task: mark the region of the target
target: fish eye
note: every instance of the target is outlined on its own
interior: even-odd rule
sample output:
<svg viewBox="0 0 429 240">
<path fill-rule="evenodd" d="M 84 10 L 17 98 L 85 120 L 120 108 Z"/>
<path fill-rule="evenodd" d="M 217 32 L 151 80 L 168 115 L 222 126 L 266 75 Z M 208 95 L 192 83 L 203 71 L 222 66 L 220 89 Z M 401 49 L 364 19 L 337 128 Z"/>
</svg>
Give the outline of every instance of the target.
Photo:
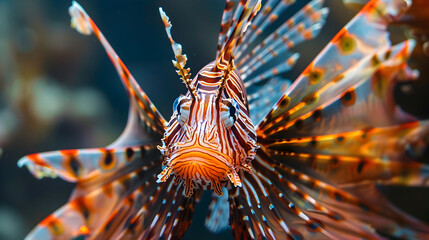
<svg viewBox="0 0 429 240">
<path fill-rule="evenodd" d="M 180 115 L 180 103 L 179 105 L 180 98 L 183 96 L 180 96 L 176 98 L 173 104 L 173 112 L 177 111 L 175 112 L 178 112 L 175 114 Z"/>
<path fill-rule="evenodd" d="M 177 98 L 176 99 L 173 104 L 173 115 L 174 113 L 180 125 L 182 125 L 187 121 L 189 114 L 190 109 L 191 99 L 186 97 L 182 95 Z"/>
<path fill-rule="evenodd" d="M 228 128 L 232 127 L 238 118 L 239 116 L 239 109 L 240 111 L 239 105 L 237 101 L 233 99 L 224 99 L 222 102 L 220 112 L 221 110 L 221 119 L 225 127 Z"/>
</svg>

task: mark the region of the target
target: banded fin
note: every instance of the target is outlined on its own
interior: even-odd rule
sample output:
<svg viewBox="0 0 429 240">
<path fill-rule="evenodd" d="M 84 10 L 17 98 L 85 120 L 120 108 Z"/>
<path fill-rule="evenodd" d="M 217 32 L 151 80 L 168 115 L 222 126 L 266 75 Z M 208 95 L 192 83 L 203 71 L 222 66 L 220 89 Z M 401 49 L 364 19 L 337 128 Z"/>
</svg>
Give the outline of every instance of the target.
<svg viewBox="0 0 429 240">
<path fill-rule="evenodd" d="M 169 180 L 150 192 L 142 188 L 138 189 L 130 196 L 131 200 L 126 200 L 129 204 L 122 204 L 123 207 L 112 213 L 101 229 L 96 233 L 97 239 L 110 239 L 114 238 L 129 239 L 181 239 L 190 224 L 195 205 L 199 200 L 201 193 L 199 190 L 194 197 L 190 198 L 183 196 L 184 189 L 183 184 L 176 185 L 172 179 Z"/>
<path fill-rule="evenodd" d="M 259 122 L 262 118 L 267 113 L 269 108 L 273 105 L 282 94 L 282 92 L 286 90 L 291 84 L 290 80 L 283 79 L 279 77 L 273 77 L 262 86 L 258 88 L 258 90 L 248 95 L 249 103 L 250 115 L 253 122 Z"/>
<path fill-rule="evenodd" d="M 149 136 L 159 136 L 163 133 L 164 129 L 165 120 L 152 103 L 147 95 L 140 87 L 136 81 L 122 61 L 118 56 L 102 33 L 85 11 L 76 1 L 73 1 L 71 7 L 68 9 L 71 16 L 72 27 L 82 34 L 89 35 L 93 32 L 104 48 L 108 56 L 112 62 L 120 77 L 123 83 L 131 101 L 136 109 L 142 121 L 147 127 L 145 130 Z"/>
<path fill-rule="evenodd" d="M 264 80 L 269 79 L 273 80 L 274 78 L 275 77 L 286 72 L 291 70 L 293 68 L 297 61 L 299 57 L 299 53 L 295 53 L 285 61 L 258 75 L 250 79 L 246 79 L 244 83 L 244 86 L 248 89 L 253 85 L 257 84 Z"/>
<path fill-rule="evenodd" d="M 271 9 L 271 8 L 270 4 L 274 6 L 273 2 L 270 1 L 265 4 L 269 7 L 267 8 L 264 7 L 265 12 L 267 16 L 259 23 L 255 22 L 255 25 L 252 25 L 251 27 L 253 31 L 249 32 L 243 37 L 243 42 L 247 42 L 250 43 L 254 41 L 260 34 L 262 34 L 265 29 L 277 20 L 277 18 L 293 4 L 297 1 L 295 0 L 283 0 L 279 2 L 278 2 L 275 7 Z M 249 46 L 242 45 L 244 49 L 245 48 Z M 258 22 L 260 21 L 262 20 L 258 20 Z"/>
<path fill-rule="evenodd" d="M 75 165 L 80 166 L 79 179 L 75 176 L 69 177 L 73 173 L 65 172 L 69 169 L 61 169 L 65 162 L 60 165 L 59 157 L 54 154 L 38 154 L 40 161 L 32 162 L 32 164 L 43 168 L 47 168 L 68 180 L 77 181 L 76 189 L 67 204 L 41 223 L 28 235 L 27 239 L 67 239 L 84 235 L 100 239 L 124 237 L 153 236 L 162 237 L 181 237 L 189 226 L 194 208 L 200 196 L 200 191 L 196 191 L 193 197 L 184 197 L 184 187 L 174 185 L 173 178 L 159 186 L 156 182 L 157 175 L 161 170 L 161 156 L 156 146 L 139 146 L 133 154 L 132 148 L 127 148 L 123 151 L 117 149 L 111 150 L 115 155 L 105 158 L 98 156 L 98 149 L 88 150 L 60 151 L 64 154 L 73 154 Z M 100 161 L 105 163 L 106 159 L 111 159 L 112 168 L 106 169 L 93 165 Z"/>
<path fill-rule="evenodd" d="M 102 225 L 111 212 L 115 210 L 124 200 L 130 194 L 146 182 L 151 180 L 161 168 L 159 163 L 160 153 L 155 154 L 151 154 L 142 159 L 136 154 L 131 161 L 140 163 L 138 167 L 131 169 L 127 169 L 123 167 L 100 182 L 99 176 L 95 178 L 91 178 L 78 181 L 76 188 L 68 203 L 54 213 L 39 224 L 27 237 L 27 239 L 69 239 L 83 234 L 90 235 L 98 230 Z M 149 189 L 157 189 L 154 182 L 150 185 L 145 186 Z M 153 149 L 154 153 L 157 150 Z"/>
<path fill-rule="evenodd" d="M 333 239 L 383 239 L 383 237 L 406 237 L 410 239 L 426 238 L 429 234 L 429 227 L 399 210 L 392 205 L 379 194 L 372 184 L 361 185 L 353 187 L 349 186 L 340 186 L 333 183 L 329 183 L 312 175 L 302 173 L 289 166 L 287 159 L 271 159 L 262 147 L 252 164 L 254 169 L 259 169 L 253 174 L 243 174 L 243 187 L 232 190 L 240 193 L 230 192 L 231 212 L 235 211 L 238 216 L 231 216 L 231 223 L 235 235 L 247 236 L 251 238 L 284 239 L 328 238 Z M 247 226 L 241 228 L 239 224 Z M 364 197 L 360 197 L 363 193 Z"/>
<path fill-rule="evenodd" d="M 243 38 L 243 43 L 250 42 L 246 40 L 249 38 L 248 37 L 253 34 L 253 31 L 256 31 L 258 27 L 267 16 L 272 12 L 273 8 L 277 5 L 280 0 L 268 0 L 263 6 L 263 7 L 259 14 L 257 14 L 254 20 L 249 27 L 251 30 L 244 33 Z M 246 48 L 248 44 L 241 44 L 237 49 L 237 57 L 239 57 L 243 51 L 242 48 Z"/>
<path fill-rule="evenodd" d="M 290 30 L 298 25 L 306 26 L 304 27 L 307 28 L 317 23 L 324 23 L 327 16 L 329 12 L 328 8 L 322 8 L 324 0 L 313 0 L 301 9 L 290 18 L 279 26 L 278 28 L 266 37 L 257 45 L 249 51 L 247 48 L 254 43 L 256 39 L 256 35 L 252 38 L 243 42 L 242 44 L 243 48 L 237 54 L 237 58 L 239 61 L 239 65 L 241 65 L 247 61 L 253 56 L 257 54 L 260 50 L 279 39 L 284 38 Z M 252 28 L 253 32 L 261 34 L 262 32 L 257 28 Z M 243 55 L 247 52 L 250 52 L 245 55 Z"/>
<path fill-rule="evenodd" d="M 209 205 L 209 211 L 205 220 L 205 225 L 211 232 L 218 233 L 229 228 L 229 215 L 230 217 L 228 198 L 228 190 L 224 187 L 222 190 L 223 194 L 224 195 L 220 196 L 214 193 L 212 195 L 212 199 Z"/>
<path fill-rule="evenodd" d="M 263 131 L 277 122 L 283 120 L 286 112 L 298 106 L 304 97 L 313 92 L 317 91 L 327 84 L 334 81 L 359 60 L 365 56 L 372 55 L 379 50 L 391 46 L 386 29 L 388 24 L 393 20 L 398 18 L 410 7 L 401 0 L 373 0 L 364 7 L 333 39 L 315 59 L 303 72 L 273 108 L 263 121 L 259 123 L 258 130 Z M 323 74 L 318 74 L 316 78 L 311 74 L 317 70 L 322 70 Z"/>
<path fill-rule="evenodd" d="M 253 56 L 251 61 L 242 66 L 239 65 L 239 72 L 243 75 L 243 79 L 245 79 L 261 67 L 272 60 L 276 57 L 285 53 L 291 48 L 297 44 L 302 42 L 313 38 L 318 35 L 324 23 L 317 23 L 307 28 L 302 24 L 298 25 L 292 29 L 281 38 L 271 43 L 266 47 L 263 48 L 260 54 Z"/>
<path fill-rule="evenodd" d="M 396 105 L 393 99 L 393 86 L 398 77 L 405 74 L 406 61 L 414 46 L 414 41 L 410 40 L 389 48 L 384 49 L 372 55 L 367 56 L 348 70 L 319 89 L 301 97 L 301 102 L 294 107 L 284 113 L 284 115 L 267 125 L 264 130 L 259 132 L 261 136 L 268 136 L 283 134 L 283 138 L 302 136 L 306 136 L 306 134 L 317 135 L 325 133 L 337 133 L 343 131 L 349 131 L 371 127 L 379 127 L 403 123 L 415 119 L 402 112 Z M 321 78 L 325 73 L 325 69 L 313 70 L 313 78 Z M 369 112 L 377 112 L 378 117 L 374 118 Z M 289 97 L 281 104 L 288 105 Z M 338 117 L 341 112 L 341 121 Z M 309 126 L 303 125 L 308 123 Z"/>
<path fill-rule="evenodd" d="M 229 65 L 231 65 L 230 60 L 231 62 L 235 54 L 235 50 L 238 45 L 243 34 L 246 30 L 250 22 L 259 10 L 261 6 L 261 0 L 250 0 L 246 1 L 238 19 L 234 21 L 232 30 L 229 34 L 227 39 L 223 45 L 219 54 L 215 61 L 215 69 L 227 70 Z M 241 1 L 238 8 L 242 5 Z"/>
<path fill-rule="evenodd" d="M 297 53 L 293 54 L 288 51 L 291 47 L 301 42 L 315 37 L 319 32 L 329 12 L 327 8 L 322 8 L 323 0 L 315 0 L 311 1 L 285 22 L 248 53 L 244 55 L 247 46 L 254 44 L 255 37 L 261 33 L 259 28 L 261 23 L 264 28 L 276 20 L 276 16 L 280 13 L 280 9 L 286 10 L 288 6 L 294 3 L 294 1 L 282 1 L 280 2 L 271 0 L 266 2 L 261 13 L 255 17 L 255 23 L 246 31 L 243 39 L 239 46 L 237 56 L 238 63 L 236 67 L 245 83 L 246 90 L 253 93 L 261 85 L 260 82 L 267 81 L 278 76 L 291 69 L 299 56 Z M 256 103 L 249 109 L 252 113 L 251 117 L 257 122 L 261 120 L 261 115 L 267 114 L 266 107 L 263 110 L 251 108 L 261 104 Z M 266 104 L 274 104 L 271 96 L 263 95 L 259 95 L 260 99 L 254 101 L 266 106 Z M 260 33 L 254 33 L 255 31 Z"/>
<path fill-rule="evenodd" d="M 140 159 L 150 156 L 158 156 L 157 145 L 152 145 L 138 146 L 115 148 L 74 149 L 32 154 L 24 157 L 18 161 L 18 167 L 26 166 L 35 177 L 40 179 L 46 177 L 60 177 L 65 180 L 71 182 L 81 182 L 96 178 L 99 179 L 117 174 L 118 171 L 123 171 L 126 169 L 138 168 L 143 164 Z"/>
<path fill-rule="evenodd" d="M 233 23 L 233 13 L 235 2 L 231 0 L 226 0 L 225 6 L 222 17 L 220 31 L 218 39 L 217 51 L 216 56 L 217 58 L 225 41 L 227 34 L 231 27 Z"/>
</svg>

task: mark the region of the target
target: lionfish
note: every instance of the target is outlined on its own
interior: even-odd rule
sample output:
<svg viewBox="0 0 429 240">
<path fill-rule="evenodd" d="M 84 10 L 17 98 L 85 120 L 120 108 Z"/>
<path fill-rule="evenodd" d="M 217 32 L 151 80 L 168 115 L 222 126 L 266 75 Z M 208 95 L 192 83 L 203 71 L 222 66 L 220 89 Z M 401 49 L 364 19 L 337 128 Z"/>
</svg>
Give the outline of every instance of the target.
<svg viewBox="0 0 429 240">
<path fill-rule="evenodd" d="M 213 190 L 206 226 L 215 233 L 231 226 L 234 239 L 421 239 L 429 237 L 429 226 L 396 208 L 377 190 L 376 185 L 427 186 L 429 167 L 415 160 L 427 143 L 429 122 L 419 120 L 401 110 L 394 102 L 392 89 L 396 82 L 416 76 L 406 62 L 415 44 L 411 39 L 393 46 L 388 37 L 387 26 L 398 19 L 409 7 L 412 1 L 396 0 L 371 0 L 330 42 L 293 83 L 280 76 L 293 67 L 299 55 L 291 52 L 291 48 L 301 42 L 314 37 L 320 32 L 328 13 L 321 0 L 312 0 L 270 34 L 267 30 L 296 0 L 268 0 L 262 5 L 260 0 L 240 0 L 236 7 L 234 1 L 227 0 L 223 15 L 215 60 L 204 67 L 191 79 L 190 69 L 185 67 L 188 58 L 182 52 L 182 46 L 173 40 L 169 18 L 160 7 L 160 13 L 175 56 L 173 63 L 188 92 L 178 97 L 173 104 L 173 114 L 168 122 L 164 119 L 131 74 L 93 21 L 75 1 L 69 9 L 73 27 L 83 34 L 94 34 L 102 44 L 122 80 L 130 100 L 129 117 L 126 128 L 117 140 L 105 148 L 93 149 L 65 150 L 29 155 L 17 162 L 19 166 L 26 166 L 37 178 L 58 176 L 77 185 L 68 203 L 41 222 L 26 239 L 69 239 L 73 238 L 106 239 L 180 239 L 190 225 L 194 209 L 204 190 Z"/>
</svg>

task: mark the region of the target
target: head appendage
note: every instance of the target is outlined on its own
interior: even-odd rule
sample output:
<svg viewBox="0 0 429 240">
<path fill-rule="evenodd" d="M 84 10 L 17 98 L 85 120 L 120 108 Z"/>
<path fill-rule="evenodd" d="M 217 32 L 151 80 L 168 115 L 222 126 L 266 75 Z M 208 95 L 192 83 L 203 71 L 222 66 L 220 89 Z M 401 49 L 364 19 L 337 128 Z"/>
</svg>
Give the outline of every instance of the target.
<svg viewBox="0 0 429 240">
<path fill-rule="evenodd" d="M 195 86 L 192 86 L 190 76 L 191 76 L 190 72 L 190 68 L 185 68 L 185 67 L 187 60 L 186 54 L 182 54 L 182 46 L 174 41 L 171 35 L 171 29 L 172 25 L 170 22 L 168 17 L 162 9 L 160 6 L 159 10 L 161 17 L 165 27 L 166 32 L 171 44 L 176 60 L 172 60 L 173 64 L 178 70 L 176 70 L 177 74 L 182 77 L 181 78 L 187 87 L 190 92 L 192 93 L 192 97 L 196 97 L 197 95 Z"/>
</svg>

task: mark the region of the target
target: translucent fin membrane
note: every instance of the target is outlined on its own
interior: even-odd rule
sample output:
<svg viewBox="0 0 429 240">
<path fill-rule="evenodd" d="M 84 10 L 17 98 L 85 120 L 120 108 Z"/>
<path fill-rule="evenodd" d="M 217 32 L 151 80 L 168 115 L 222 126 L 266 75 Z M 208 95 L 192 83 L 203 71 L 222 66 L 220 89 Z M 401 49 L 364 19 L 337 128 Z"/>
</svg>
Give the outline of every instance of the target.
<svg viewBox="0 0 429 240">
<path fill-rule="evenodd" d="M 385 1 L 380 0 L 378 1 L 372 1 L 350 22 L 343 28 L 307 68 L 282 97 L 263 121 L 259 125 L 260 130 L 266 129 L 286 117 L 286 112 L 299 106 L 304 98 L 306 98 L 309 94 L 318 90 L 339 77 L 359 60 L 365 56 L 372 55 L 381 49 L 389 46 L 390 44 L 386 30 L 387 24 L 393 19 L 400 17 L 409 6 L 399 3 L 403 0 Z"/>
<path fill-rule="evenodd" d="M 106 174 L 96 174 L 96 172 L 107 170 L 100 166 L 95 170 L 91 170 L 91 164 L 86 165 L 86 162 L 93 162 L 98 159 L 94 156 L 91 157 L 87 155 L 83 156 L 79 155 L 75 156 L 76 163 L 71 166 L 80 166 L 79 168 L 75 167 L 70 167 L 73 169 L 81 169 L 80 172 L 85 173 L 94 173 L 83 179 L 78 179 L 78 184 L 74 194 L 66 205 L 44 220 L 29 234 L 28 239 L 41 239 L 40 236 L 45 236 L 43 239 L 68 239 L 82 234 L 81 229 L 87 230 L 86 235 L 98 230 L 111 212 L 130 194 L 144 183 L 153 177 L 156 171 L 160 170 L 160 164 L 153 163 L 160 158 L 156 148 L 152 147 L 148 155 L 143 158 L 140 154 L 136 154 L 129 159 L 130 164 L 134 165 L 133 169 L 123 166 Z M 111 161 L 102 161 L 104 164 L 109 163 L 116 167 L 114 156 Z M 156 190 L 156 186 L 152 185 L 151 188 Z M 67 157 L 64 163 L 69 162 Z M 145 158 L 145 162 L 140 160 Z M 36 163 L 41 165 L 41 162 Z M 121 164 L 116 165 L 121 166 Z"/>
<path fill-rule="evenodd" d="M 270 80 L 262 86 L 258 87 L 256 92 L 248 95 L 249 105 L 249 109 L 251 109 L 251 117 L 253 122 L 259 122 L 262 118 L 267 108 L 270 108 L 277 100 L 287 88 L 291 85 L 291 81 L 277 77 L 273 77 L 275 78 L 270 78 Z"/>
<path fill-rule="evenodd" d="M 257 84 L 264 80 L 269 79 L 284 73 L 292 69 L 296 63 L 299 57 L 299 53 L 295 53 L 285 61 L 266 71 L 250 79 L 248 77 L 244 83 L 245 87 L 248 88 L 255 84 Z"/>
<path fill-rule="evenodd" d="M 321 23 L 313 25 L 306 29 L 305 30 L 305 26 L 300 24 L 296 28 L 292 29 L 290 33 L 285 35 L 284 38 L 280 39 L 272 43 L 272 45 L 267 46 L 261 53 L 256 56 L 254 56 L 250 62 L 240 67 L 240 72 L 243 76 L 244 80 L 245 79 L 254 72 L 268 62 L 272 60 L 279 55 L 287 52 L 291 48 L 297 44 L 310 39 L 318 35 L 322 27 Z"/>
<path fill-rule="evenodd" d="M 254 20 L 249 27 L 251 29 L 250 30 L 245 32 L 243 36 L 243 42 L 249 42 L 248 39 L 249 35 L 253 34 L 257 29 L 265 18 L 271 13 L 274 7 L 278 4 L 279 0 L 268 0 L 263 6 L 263 7 L 260 13 L 256 16 Z M 241 44 L 237 49 L 237 58 L 240 54 L 241 56 L 242 48 L 247 46 L 245 45 L 247 44 Z"/>
<path fill-rule="evenodd" d="M 156 146 L 142 146 L 137 148 L 127 148 L 123 151 L 116 149 L 109 150 L 113 155 L 106 154 L 106 150 L 77 150 L 59 151 L 57 157 L 54 153 L 31 155 L 21 160 L 23 164 L 29 164 L 29 160 L 33 166 L 49 169 L 53 172 L 68 180 L 77 181 L 77 186 L 68 203 L 43 221 L 28 235 L 26 239 L 69 239 L 80 236 L 94 237 L 98 239 L 139 238 L 182 237 L 184 233 L 190 224 L 194 206 L 201 195 L 198 190 L 191 199 L 184 196 L 184 189 L 182 185 L 174 185 L 174 178 L 161 185 L 156 184 L 156 176 L 161 170 L 160 154 Z"/>
<path fill-rule="evenodd" d="M 59 176 L 68 181 L 76 182 L 76 187 L 68 203 L 48 217 L 32 230 L 26 239 L 73 239 L 77 238 L 100 239 L 138 239 L 181 238 L 191 223 L 194 206 L 198 201 L 201 194 L 199 190 L 190 198 L 184 196 L 184 188 L 180 183 L 176 184 L 173 178 L 161 185 L 156 184 L 157 173 L 161 172 L 161 155 L 156 145 L 160 140 L 160 134 L 152 136 L 151 132 L 162 133 L 164 120 L 159 114 L 135 81 L 94 23 L 77 3 L 73 2 L 70 11 L 72 18 L 72 23 L 77 30 L 86 34 L 94 33 L 104 46 L 109 57 L 115 65 L 130 96 L 130 107 L 128 123 L 121 136 L 113 144 L 104 148 L 63 150 L 59 151 L 28 155 L 18 162 L 18 166 L 27 166 L 36 178 Z"/>
<path fill-rule="evenodd" d="M 229 228 L 229 220 L 230 212 L 228 200 L 228 190 L 225 188 L 222 189 L 224 195 L 220 196 L 214 193 L 212 195 L 212 199 L 209 205 L 209 211 L 205 221 L 205 225 L 209 230 L 213 232 L 218 233 Z"/>
<path fill-rule="evenodd" d="M 225 8 L 223 13 L 218 41 L 216 57 L 218 57 L 219 54 L 227 35 L 227 34 L 233 23 L 233 11 L 235 3 L 231 0 L 227 0 L 225 4 Z"/>
<path fill-rule="evenodd" d="M 130 98 L 131 102 L 135 102 L 135 106 L 140 110 L 138 112 L 142 120 L 153 131 L 162 134 L 163 132 L 165 120 L 157 110 L 148 97 L 140 87 L 134 78 L 108 42 L 102 33 L 81 6 L 77 2 L 73 1 L 72 5 L 69 9 L 69 12 L 72 18 L 72 26 L 78 31 L 83 34 L 89 35 L 93 32 L 105 49 L 107 54 L 115 67 L 125 87 Z"/>
<path fill-rule="evenodd" d="M 263 20 L 260 26 L 256 25 L 252 26 L 253 31 L 249 32 L 250 33 L 246 36 L 249 36 L 248 40 L 246 39 L 248 43 L 250 43 L 254 41 L 259 35 L 263 33 L 264 30 L 274 22 L 277 20 L 278 16 L 280 16 L 287 8 L 293 4 L 297 0 L 282 0 L 269 12 L 268 16 L 264 19 Z M 244 49 L 249 46 L 247 45 L 242 45 Z M 270 5 L 270 2 L 268 2 L 268 5 Z"/>
<path fill-rule="evenodd" d="M 146 154 L 156 152 L 156 145 L 149 145 L 147 146 L 139 146 L 119 148 L 74 149 L 50 152 L 31 154 L 24 157 L 18 161 L 18 167 L 26 166 L 34 176 L 40 179 L 44 177 L 58 176 L 65 180 L 72 182 L 80 182 L 95 178 L 101 179 L 117 173 L 118 170 L 125 171 L 128 169 L 137 167 L 138 162 L 134 162 L 135 159 L 139 159 L 146 156 Z"/>
<path fill-rule="evenodd" d="M 319 23 L 323 24 L 329 12 L 328 8 L 322 8 L 322 1 L 312 1 L 304 7 L 298 12 L 293 16 L 285 22 L 272 33 L 269 35 L 253 48 L 251 50 L 248 54 L 241 56 L 243 55 L 237 53 L 238 65 L 241 65 L 260 52 L 261 50 L 272 47 L 279 44 L 283 40 L 287 41 L 289 35 L 294 34 L 290 32 L 299 24 L 301 30 L 308 28 L 313 25 Z M 246 42 L 246 44 L 250 44 L 252 42 Z M 312 36 L 315 37 L 316 35 Z"/>
<path fill-rule="evenodd" d="M 224 70 L 228 68 L 227 66 L 231 64 L 232 58 L 234 57 L 236 48 L 242 35 L 246 30 L 250 22 L 259 10 L 261 6 L 261 0 L 248 0 L 243 7 L 241 1 L 236 11 L 237 12 L 242 6 L 242 10 L 237 20 L 236 21 L 234 16 L 232 29 L 223 45 L 219 54 L 216 60 L 215 68 Z"/>
<path fill-rule="evenodd" d="M 376 191 L 373 184 L 363 184 L 352 187 L 348 186 L 342 187 L 319 180 L 311 175 L 302 173 L 288 166 L 288 157 L 276 157 L 274 162 L 262 149 L 258 154 L 252 166 L 259 170 L 253 174 L 245 174 L 243 181 L 243 188 L 235 189 L 230 192 L 231 211 L 235 211 L 235 217 L 231 216 L 231 223 L 235 237 L 246 236 L 252 238 L 263 237 L 269 239 L 293 239 L 320 238 L 327 237 L 331 239 L 380 239 L 380 235 L 394 237 L 406 237 L 410 239 L 417 239 L 426 237 L 429 232 L 429 228 L 415 219 L 408 216 L 393 206 Z M 366 196 L 357 198 L 362 194 Z"/>
<path fill-rule="evenodd" d="M 229 201 L 241 210 L 236 213 L 242 215 L 244 219 L 230 218 L 235 235 L 260 236 L 268 238 L 285 238 L 314 239 L 326 237 L 332 239 L 378 239 L 389 238 L 424 239 L 429 236 L 429 226 L 396 208 L 379 191 L 375 185 L 427 186 L 429 166 L 415 161 L 429 143 L 429 121 L 419 121 L 399 109 L 393 98 L 393 86 L 398 80 L 411 78 L 406 62 L 415 44 L 411 39 L 394 46 L 390 45 L 386 28 L 390 21 L 399 17 L 409 7 L 403 1 L 373 0 L 340 32 L 285 93 L 258 126 L 258 142 L 261 147 L 252 163 L 255 174 L 246 174 L 242 178 L 244 194 L 237 194 Z M 277 209 L 278 216 L 272 216 L 272 209 Z M 241 228 L 237 224 L 247 224 L 247 229 Z"/>
<path fill-rule="evenodd" d="M 361 126 L 357 126 L 350 123 L 344 122 L 344 124 L 349 124 L 350 128 L 357 127 L 366 127 L 393 124 L 406 120 L 412 119 L 400 114 L 389 113 L 390 109 L 381 109 L 387 105 L 391 105 L 392 108 L 396 108 L 392 99 L 392 91 L 387 90 L 389 85 L 394 86 L 388 82 L 393 83 L 396 76 L 400 75 L 403 70 L 405 61 L 413 48 L 414 42 L 408 42 L 408 41 L 393 47 L 385 49 L 371 56 L 366 57 L 339 77 L 328 83 L 316 91 L 310 92 L 302 97 L 302 102 L 285 113 L 279 121 L 273 121 L 263 132 L 264 136 L 282 132 L 290 128 L 296 124 L 302 124 L 304 120 L 310 118 L 315 111 L 322 112 L 324 108 L 333 104 L 338 108 L 337 111 L 346 110 L 351 107 L 356 103 L 357 92 L 361 98 L 359 102 L 367 100 L 371 100 L 373 104 L 378 103 L 381 112 L 376 113 L 381 117 L 373 120 L 372 115 L 368 115 L 368 112 L 359 112 L 360 108 L 356 108 L 348 114 L 354 114 L 350 117 L 358 117 L 362 119 L 358 122 Z M 313 70 L 311 78 L 317 79 L 323 76 L 325 71 L 323 69 Z M 365 125 L 364 117 L 370 121 L 378 121 L 379 125 L 374 125 L 369 122 Z M 375 99 L 367 95 L 375 95 Z M 386 115 L 381 115 L 382 112 L 386 112 Z M 378 105 L 372 105 L 373 108 Z"/>
<path fill-rule="evenodd" d="M 286 21 L 272 33 L 262 40 L 260 44 L 255 44 L 256 37 L 265 29 L 275 21 L 279 15 L 288 9 L 295 1 L 283 1 L 269 0 L 264 5 L 261 12 L 256 16 L 254 21 L 244 33 L 243 37 L 238 41 L 237 53 L 234 57 L 236 61 L 236 68 L 240 74 L 244 82 L 248 92 L 254 92 L 262 89 L 262 83 L 287 72 L 294 66 L 299 55 L 289 52 L 290 48 L 303 41 L 311 39 L 318 35 L 323 25 L 328 12 L 328 8 L 322 8 L 323 0 L 315 0 L 311 1 L 299 11 Z M 274 99 L 265 95 L 257 95 L 260 99 L 250 106 L 253 107 L 265 105 L 265 109 L 250 109 L 252 119 L 261 119 L 260 115 L 267 114 L 267 104 L 274 104 Z M 255 46 L 250 52 L 246 51 L 247 47 L 251 45 Z M 236 12 L 240 10 L 239 6 Z"/>
</svg>

